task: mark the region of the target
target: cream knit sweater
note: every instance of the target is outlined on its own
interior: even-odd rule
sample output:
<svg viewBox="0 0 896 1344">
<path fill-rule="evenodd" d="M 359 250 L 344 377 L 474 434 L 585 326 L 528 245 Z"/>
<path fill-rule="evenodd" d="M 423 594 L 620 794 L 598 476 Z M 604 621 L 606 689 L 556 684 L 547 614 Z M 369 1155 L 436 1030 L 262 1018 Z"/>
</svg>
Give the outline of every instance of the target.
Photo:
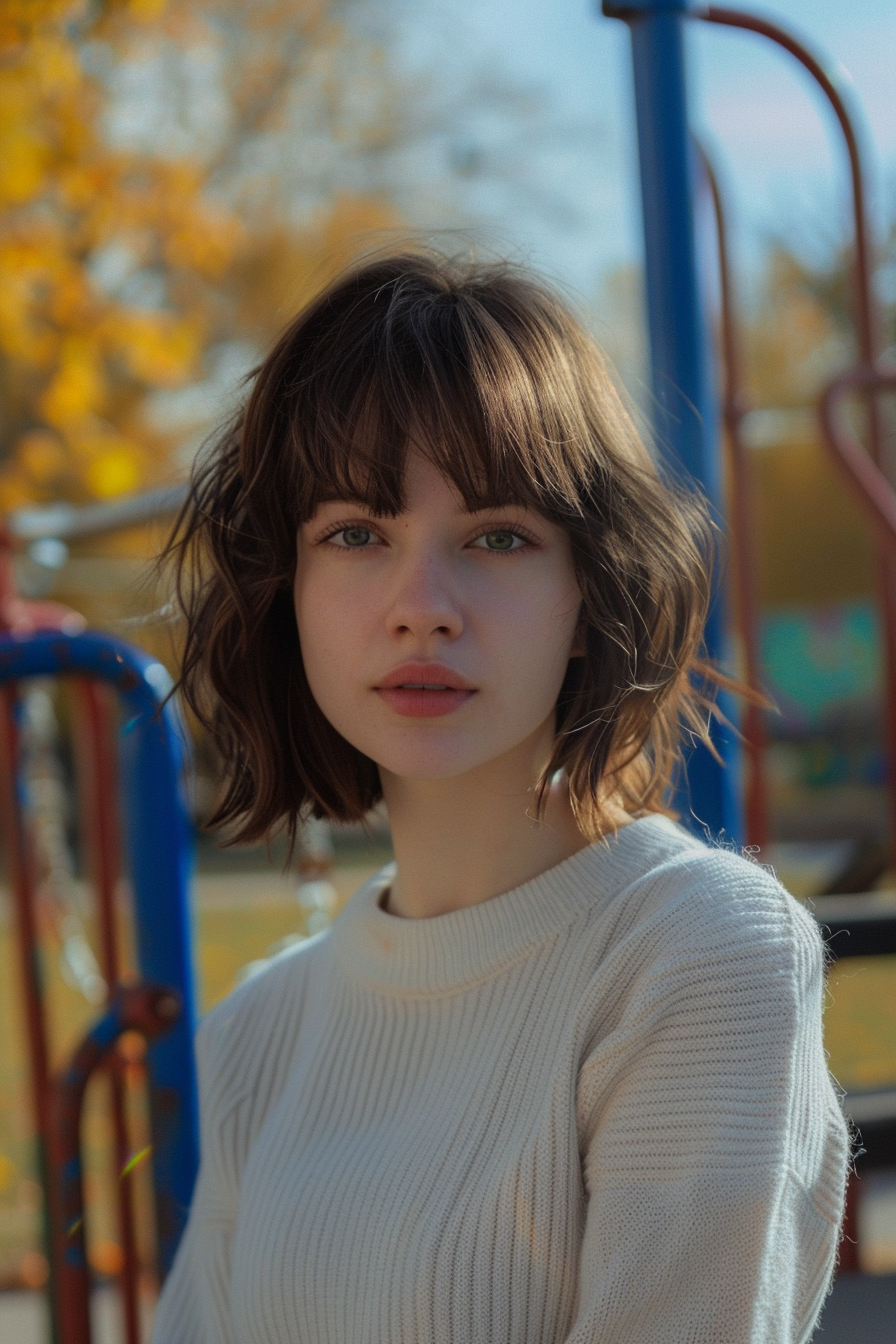
<svg viewBox="0 0 896 1344">
<path fill-rule="evenodd" d="M 198 1034 L 202 1125 L 202 1164 L 189 1224 L 157 1312 L 154 1344 L 771 1344 L 809 1340 L 833 1271 L 849 1142 L 821 1048 L 822 946 L 813 921 L 765 870 L 731 853 L 705 847 L 666 819 L 648 816 L 504 895 L 445 916 L 416 920 L 393 917 L 379 907 L 389 869 L 358 891 L 331 929 L 278 957 L 207 1016 Z"/>
</svg>

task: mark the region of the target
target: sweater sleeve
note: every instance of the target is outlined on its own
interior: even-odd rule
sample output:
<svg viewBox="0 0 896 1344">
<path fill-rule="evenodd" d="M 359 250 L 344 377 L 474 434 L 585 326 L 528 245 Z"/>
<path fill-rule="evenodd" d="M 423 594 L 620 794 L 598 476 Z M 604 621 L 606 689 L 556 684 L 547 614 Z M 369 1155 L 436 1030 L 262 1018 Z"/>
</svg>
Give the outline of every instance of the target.
<svg viewBox="0 0 896 1344">
<path fill-rule="evenodd" d="M 231 1284 L 231 1253 L 243 1169 L 253 1142 L 284 1087 L 302 1018 L 308 977 L 308 952 L 322 944 L 323 934 L 270 960 L 263 971 L 246 981 L 207 1014 L 195 1035 L 200 1117 L 200 1165 L 186 1228 L 157 1306 L 152 1344 L 234 1344 Z"/>
<path fill-rule="evenodd" d="M 236 1190 L 227 1170 L 226 1151 L 221 1132 L 239 1106 L 239 1098 L 232 1102 L 222 1094 L 220 1070 L 216 1067 L 220 1046 L 215 1012 L 203 1021 L 195 1037 L 200 1106 L 200 1143 L 201 1161 L 188 1220 L 173 1264 L 157 1305 L 151 1344 L 234 1344 L 229 1308 L 231 1239 L 235 1220 Z"/>
<path fill-rule="evenodd" d="M 847 1131 L 827 1069 L 822 1040 L 823 948 L 813 920 L 759 868 L 736 902 L 700 900 L 678 907 L 654 941 L 660 953 L 644 960 L 649 969 L 610 1032 L 590 1044 L 578 1077 L 577 1117 L 587 1201 L 576 1314 L 566 1344 L 798 1344 L 810 1338 L 830 1283 L 836 1255 L 849 1148 Z"/>
</svg>

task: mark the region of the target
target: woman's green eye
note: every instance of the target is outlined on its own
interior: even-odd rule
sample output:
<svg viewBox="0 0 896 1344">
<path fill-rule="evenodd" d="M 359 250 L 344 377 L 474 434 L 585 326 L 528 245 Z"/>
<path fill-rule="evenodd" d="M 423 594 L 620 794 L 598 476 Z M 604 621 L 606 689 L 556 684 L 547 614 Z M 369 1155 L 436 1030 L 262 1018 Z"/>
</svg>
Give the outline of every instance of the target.
<svg viewBox="0 0 896 1344">
<path fill-rule="evenodd" d="M 337 535 L 343 539 L 345 546 L 355 548 L 361 548 L 366 546 L 370 541 L 374 534 L 368 529 L 357 527 L 343 528 Z"/>
<path fill-rule="evenodd" d="M 485 544 L 485 548 L 494 551 L 509 551 L 515 549 L 515 542 L 523 540 L 514 533 L 509 531 L 493 531 L 483 534 L 482 540 Z"/>
</svg>

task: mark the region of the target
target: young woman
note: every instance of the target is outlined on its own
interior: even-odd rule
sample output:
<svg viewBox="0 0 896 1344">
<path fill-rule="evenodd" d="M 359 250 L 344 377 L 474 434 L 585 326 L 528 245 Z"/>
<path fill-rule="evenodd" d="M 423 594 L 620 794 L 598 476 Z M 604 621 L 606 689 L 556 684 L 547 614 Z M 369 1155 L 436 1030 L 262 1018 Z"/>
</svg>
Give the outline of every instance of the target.
<svg viewBox="0 0 896 1344">
<path fill-rule="evenodd" d="M 591 341 L 555 298 L 525 274 L 409 254 L 370 262 L 343 277 L 294 321 L 260 369 L 243 413 L 199 469 L 177 543 L 188 628 L 182 687 L 221 745 L 228 786 L 214 820 L 248 841 L 312 815 L 355 821 L 384 799 L 397 860 L 356 893 L 330 929 L 283 954 L 206 1016 L 198 1035 L 203 1160 L 186 1233 L 157 1310 L 156 1344 L 798 1344 L 809 1339 L 828 1288 L 837 1245 L 849 1144 L 821 1047 L 822 945 L 812 920 L 758 864 L 699 842 L 664 813 L 682 725 L 705 732 L 699 653 L 708 594 L 706 517 L 697 499 L 664 485 L 621 406 Z"/>
</svg>

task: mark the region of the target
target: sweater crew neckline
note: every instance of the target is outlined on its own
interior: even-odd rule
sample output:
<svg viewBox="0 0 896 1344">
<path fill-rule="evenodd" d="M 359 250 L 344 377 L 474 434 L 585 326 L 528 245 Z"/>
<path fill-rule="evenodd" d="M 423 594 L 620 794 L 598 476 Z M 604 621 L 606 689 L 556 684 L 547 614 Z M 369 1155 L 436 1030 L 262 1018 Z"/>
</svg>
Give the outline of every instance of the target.
<svg viewBox="0 0 896 1344">
<path fill-rule="evenodd" d="M 395 873 L 395 864 L 386 865 L 352 896 L 331 929 L 336 961 L 351 980 L 382 991 L 427 996 L 457 992 L 503 970 L 587 911 L 603 904 L 681 846 L 682 830 L 665 816 L 652 814 L 632 821 L 610 836 L 587 846 L 529 881 L 475 905 L 435 917 L 405 918 L 384 912 L 380 902 Z"/>
</svg>

